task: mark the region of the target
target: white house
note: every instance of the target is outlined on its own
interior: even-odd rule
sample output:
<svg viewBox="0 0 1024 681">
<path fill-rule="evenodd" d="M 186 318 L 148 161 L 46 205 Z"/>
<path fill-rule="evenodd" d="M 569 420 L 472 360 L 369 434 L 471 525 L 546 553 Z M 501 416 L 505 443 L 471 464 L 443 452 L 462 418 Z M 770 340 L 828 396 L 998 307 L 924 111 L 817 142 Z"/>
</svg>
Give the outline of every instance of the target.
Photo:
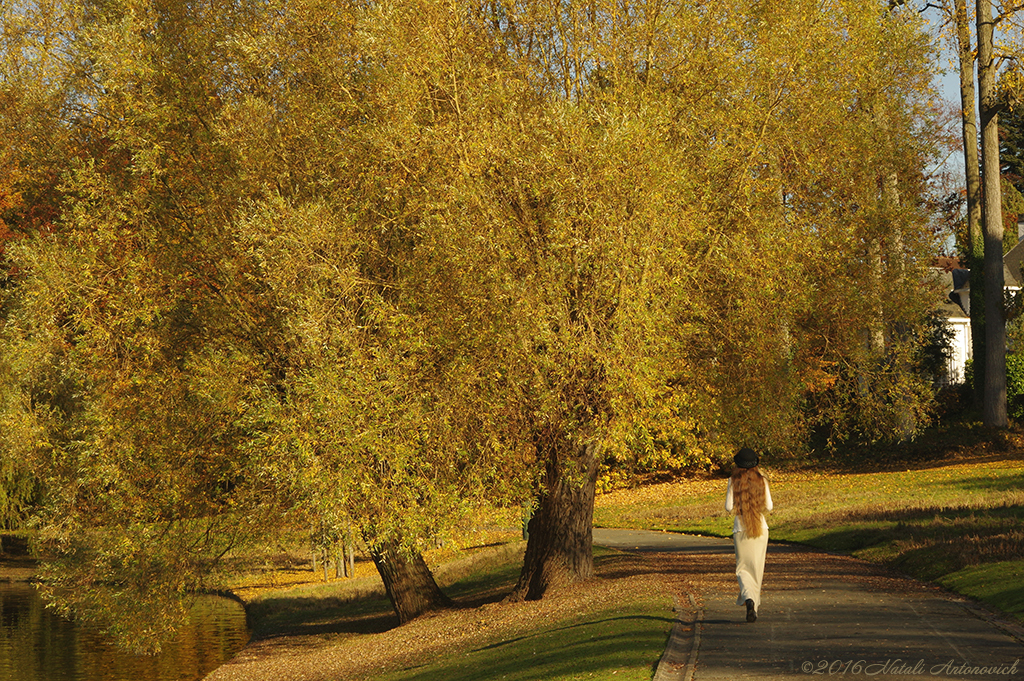
<svg viewBox="0 0 1024 681">
<path fill-rule="evenodd" d="M 965 380 L 966 361 L 972 357 L 972 341 L 969 310 L 969 283 L 962 283 L 960 279 L 967 279 L 968 270 L 959 269 L 948 272 L 936 267 L 935 273 L 940 285 L 949 295 L 939 306 L 939 312 L 943 316 L 946 327 L 951 331 L 950 354 L 947 363 L 947 372 L 943 382 L 951 384 L 962 384 Z M 953 300 L 963 301 L 963 307 Z"/>
<path fill-rule="evenodd" d="M 943 290 L 948 292 L 947 298 L 939 305 L 939 311 L 945 319 L 946 326 L 952 331 L 951 352 L 947 367 L 947 381 L 952 384 L 964 383 L 966 362 L 972 355 L 972 346 L 970 320 L 970 293 L 969 270 L 952 267 L 948 261 L 944 265 L 933 268 Z M 1011 294 L 1020 293 L 1024 280 L 1021 267 L 1024 262 L 1024 240 L 1020 240 L 1003 258 L 1004 289 Z"/>
</svg>

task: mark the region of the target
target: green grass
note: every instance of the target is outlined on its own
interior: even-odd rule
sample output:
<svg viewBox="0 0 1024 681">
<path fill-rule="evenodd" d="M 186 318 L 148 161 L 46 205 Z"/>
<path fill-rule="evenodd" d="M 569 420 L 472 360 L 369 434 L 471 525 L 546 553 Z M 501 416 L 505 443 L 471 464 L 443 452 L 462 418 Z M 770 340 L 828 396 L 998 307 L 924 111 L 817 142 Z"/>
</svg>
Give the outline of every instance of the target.
<svg viewBox="0 0 1024 681">
<path fill-rule="evenodd" d="M 330 634 L 337 636 L 375 633 L 385 631 L 397 625 L 397 619 L 390 603 L 386 597 L 375 589 L 362 591 L 347 584 L 334 589 L 319 587 L 299 587 L 274 593 L 256 600 L 247 606 L 251 635 L 255 639 L 286 635 Z"/>
<path fill-rule="evenodd" d="M 886 565 L 920 579 L 936 582 L 1024 620 L 1024 606 L 1019 577 L 1011 578 L 1012 568 L 991 569 L 991 565 L 1019 566 L 1024 558 L 1024 460 L 1011 453 L 1000 460 L 935 462 L 894 470 L 867 472 L 778 472 L 770 476 L 775 509 L 769 518 L 772 539 L 802 543 L 825 550 L 845 553 Z M 722 479 L 662 485 L 647 489 L 605 495 L 598 500 L 594 523 L 607 527 L 647 528 L 722 536 L 731 534 L 731 516 L 722 509 L 726 481 Z M 973 578 L 987 580 L 983 589 Z"/>
<path fill-rule="evenodd" d="M 791 525 L 798 531 L 800 523 L 818 528 L 835 515 L 911 509 L 987 508 L 1011 503 L 1024 504 L 1024 461 L 1013 459 L 995 462 L 937 465 L 922 469 L 865 473 L 781 472 L 770 474 L 775 507 L 773 526 Z M 620 492 L 600 496 L 594 522 L 600 526 L 672 529 L 681 529 L 725 535 L 731 532 L 731 520 L 722 507 L 726 480 L 717 480 L 658 485 L 646 493 Z"/>
<path fill-rule="evenodd" d="M 653 596 L 613 607 L 584 613 L 570 621 L 541 627 L 523 636 L 507 641 L 496 641 L 455 655 L 451 658 L 377 677 L 374 681 L 475 681 L 481 678 L 515 681 L 570 681 L 611 677 L 633 681 L 650 681 L 654 662 L 662 655 L 671 628 L 670 603 L 667 598 Z"/>
<path fill-rule="evenodd" d="M 1006 611 L 1019 613 L 1024 612 L 1024 559 L 972 566 L 944 576 L 938 582 L 945 587 L 962 594 L 988 603 L 999 604 Z"/>
</svg>

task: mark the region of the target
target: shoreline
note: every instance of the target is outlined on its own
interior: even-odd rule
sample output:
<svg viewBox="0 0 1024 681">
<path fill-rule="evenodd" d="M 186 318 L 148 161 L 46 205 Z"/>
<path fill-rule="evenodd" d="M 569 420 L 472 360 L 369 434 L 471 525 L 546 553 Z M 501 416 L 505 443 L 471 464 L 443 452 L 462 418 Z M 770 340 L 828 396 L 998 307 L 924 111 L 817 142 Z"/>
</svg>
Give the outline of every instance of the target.
<svg viewBox="0 0 1024 681">
<path fill-rule="evenodd" d="M 38 564 L 34 559 L 26 556 L 4 556 L 0 558 L 0 582 L 7 583 L 27 583 L 36 581 L 36 575 Z"/>
</svg>

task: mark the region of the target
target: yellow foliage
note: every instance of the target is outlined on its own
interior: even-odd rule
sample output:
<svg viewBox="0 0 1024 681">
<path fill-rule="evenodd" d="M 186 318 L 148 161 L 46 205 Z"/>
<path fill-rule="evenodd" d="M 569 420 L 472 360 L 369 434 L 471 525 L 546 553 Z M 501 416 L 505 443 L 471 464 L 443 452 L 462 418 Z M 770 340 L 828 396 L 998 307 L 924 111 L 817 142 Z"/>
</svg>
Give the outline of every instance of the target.
<svg viewBox="0 0 1024 681">
<path fill-rule="evenodd" d="M 5 405 L 39 430 L 30 458 L 57 491 L 44 522 L 69 584 L 81 575 L 78 606 L 139 615 L 130 599 L 104 603 L 90 585 L 125 579 L 145 601 L 144 571 L 164 576 L 159 588 L 184 594 L 201 586 L 217 556 L 244 535 L 286 520 L 313 524 L 329 539 L 353 521 L 367 541 L 418 543 L 455 534 L 482 495 L 513 508 L 537 490 L 549 464 L 575 482 L 580 461 L 595 449 L 616 460 L 599 485 L 614 488 L 628 471 L 714 469 L 740 444 L 781 449 L 799 445 L 816 419 L 829 418 L 851 431 L 866 417 L 884 431 L 916 384 L 864 349 L 863 330 L 911 328 L 927 305 L 914 267 L 929 244 L 921 226 L 921 171 L 930 154 L 926 38 L 913 18 L 864 1 L 572 2 L 541 0 L 358 3 L 316 0 L 246 3 L 115 0 L 86 15 L 65 3 L 34 3 L 54 10 L 33 34 L 22 17 L 7 30 L 0 84 L 17 83 L 17 115 L 0 114 L 4 132 L 29 125 L 20 139 L 46 141 L 48 182 L 3 182 L 5 202 L 35 186 L 59 195 L 59 232 L 21 241 L 12 256 L 28 273 L 5 309 L 3 387 L 30 398 Z M 153 614 L 175 615 L 174 599 L 154 599 Z M 867 401 L 856 379 L 868 374 L 878 389 Z M 894 357 L 909 336 L 889 335 Z"/>
</svg>

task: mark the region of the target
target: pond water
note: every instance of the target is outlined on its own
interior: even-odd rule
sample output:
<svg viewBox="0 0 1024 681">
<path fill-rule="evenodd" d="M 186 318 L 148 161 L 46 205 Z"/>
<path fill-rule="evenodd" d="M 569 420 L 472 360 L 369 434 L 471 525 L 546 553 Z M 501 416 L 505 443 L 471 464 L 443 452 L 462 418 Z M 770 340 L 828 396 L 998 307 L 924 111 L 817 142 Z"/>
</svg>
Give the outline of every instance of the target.
<svg viewBox="0 0 1024 681">
<path fill-rule="evenodd" d="M 232 600 L 213 596 L 201 598 L 192 612 L 191 623 L 157 656 L 136 656 L 122 652 L 97 633 L 65 619 L 48 610 L 31 584 L 15 582 L 0 584 L 0 681 L 197 681 L 235 655 L 248 641 L 244 609 Z"/>
</svg>

